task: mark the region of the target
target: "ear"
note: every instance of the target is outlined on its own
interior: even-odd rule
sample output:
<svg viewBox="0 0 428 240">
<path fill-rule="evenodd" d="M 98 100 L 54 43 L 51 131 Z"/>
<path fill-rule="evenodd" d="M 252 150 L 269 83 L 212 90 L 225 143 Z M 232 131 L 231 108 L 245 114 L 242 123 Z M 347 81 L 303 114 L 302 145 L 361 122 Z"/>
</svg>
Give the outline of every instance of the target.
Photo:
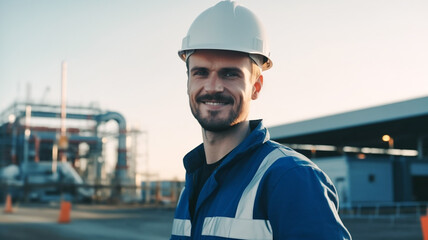
<svg viewBox="0 0 428 240">
<path fill-rule="evenodd" d="M 187 95 L 189 95 L 189 73 L 187 70 Z"/>
<path fill-rule="evenodd" d="M 252 100 L 256 100 L 257 99 L 260 92 L 263 86 L 263 75 L 259 75 L 259 77 L 258 77 L 253 85 Z"/>
</svg>

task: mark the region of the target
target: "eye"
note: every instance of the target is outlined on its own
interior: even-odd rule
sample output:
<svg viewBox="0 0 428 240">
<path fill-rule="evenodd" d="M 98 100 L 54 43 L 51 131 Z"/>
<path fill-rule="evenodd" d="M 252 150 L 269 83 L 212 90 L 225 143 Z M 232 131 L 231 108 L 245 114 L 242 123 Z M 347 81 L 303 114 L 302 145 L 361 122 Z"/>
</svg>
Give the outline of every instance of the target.
<svg viewBox="0 0 428 240">
<path fill-rule="evenodd" d="M 238 75 L 238 74 L 231 72 L 227 73 L 224 75 L 227 77 L 237 77 Z"/>
<path fill-rule="evenodd" d="M 228 72 L 223 75 L 224 77 L 225 78 L 230 79 L 239 78 L 240 76 L 240 74 L 236 72 Z"/>
<path fill-rule="evenodd" d="M 206 76 L 208 75 L 208 71 L 203 69 L 198 69 L 193 71 L 192 72 L 192 76 Z"/>
<path fill-rule="evenodd" d="M 234 68 L 228 68 L 221 71 L 221 76 L 224 78 L 229 79 L 240 78 L 242 75 L 241 71 L 238 70 Z"/>
</svg>

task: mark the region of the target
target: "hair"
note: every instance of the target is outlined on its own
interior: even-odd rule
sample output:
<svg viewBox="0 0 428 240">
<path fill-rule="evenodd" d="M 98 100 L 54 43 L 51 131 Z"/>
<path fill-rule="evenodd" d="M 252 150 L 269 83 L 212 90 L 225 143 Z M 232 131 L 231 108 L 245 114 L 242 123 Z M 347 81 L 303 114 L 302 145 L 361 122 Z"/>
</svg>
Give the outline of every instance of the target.
<svg viewBox="0 0 428 240">
<path fill-rule="evenodd" d="M 256 64 L 252 59 L 251 61 L 251 69 L 252 67 L 251 71 L 252 83 L 254 83 L 259 77 L 262 73 L 262 70 L 260 66 Z"/>
<path fill-rule="evenodd" d="M 257 64 L 256 63 L 253 59 L 249 57 L 251 64 L 251 73 L 252 81 L 256 81 L 261 74 L 262 74 L 262 70 L 260 66 Z M 189 58 L 187 58 L 185 62 L 186 66 L 186 71 L 188 78 L 189 76 Z"/>
</svg>

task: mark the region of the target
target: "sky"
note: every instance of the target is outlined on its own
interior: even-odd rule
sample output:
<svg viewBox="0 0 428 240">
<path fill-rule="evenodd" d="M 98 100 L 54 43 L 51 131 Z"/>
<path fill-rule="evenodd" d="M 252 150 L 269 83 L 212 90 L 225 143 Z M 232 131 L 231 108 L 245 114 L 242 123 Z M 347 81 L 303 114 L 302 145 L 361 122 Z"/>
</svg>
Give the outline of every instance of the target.
<svg viewBox="0 0 428 240">
<path fill-rule="evenodd" d="M 183 156 L 201 142 L 201 129 L 191 114 L 186 93 L 186 71 L 184 63 L 179 59 L 177 53 L 191 23 L 200 13 L 218 2 L 213 0 L 165 0 L 153 1 L 131 0 L 0 0 L 0 112 L 17 100 L 30 100 L 37 103 L 60 103 L 61 62 L 66 61 L 68 66 L 67 103 L 71 105 L 84 105 L 96 104 L 106 110 L 116 111 L 124 115 L 129 126 L 137 127 L 147 133 L 149 170 L 163 179 L 184 179 Z M 424 0 L 286 0 L 243 0 L 238 2 L 255 12 L 264 24 L 269 35 L 273 68 L 264 73 L 264 85 L 259 99 L 252 103 L 250 119 L 264 119 L 264 124 L 268 127 L 420 97 L 428 95 L 428 1 Z M 141 144 L 138 149 L 142 152 L 145 145 Z"/>
</svg>

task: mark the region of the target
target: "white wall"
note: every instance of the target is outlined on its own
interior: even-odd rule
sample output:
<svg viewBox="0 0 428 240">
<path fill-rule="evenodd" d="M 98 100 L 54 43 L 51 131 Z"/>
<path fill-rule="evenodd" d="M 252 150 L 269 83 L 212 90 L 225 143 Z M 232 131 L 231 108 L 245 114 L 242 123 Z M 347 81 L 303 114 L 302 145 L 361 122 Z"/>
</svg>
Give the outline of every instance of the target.
<svg viewBox="0 0 428 240">
<path fill-rule="evenodd" d="M 363 160 L 359 159 L 348 159 L 350 178 L 350 188 L 352 189 L 351 198 L 352 203 L 361 202 L 391 202 L 394 200 L 393 181 L 393 171 L 392 164 L 389 160 L 377 159 L 372 159 L 368 158 Z"/>
</svg>

